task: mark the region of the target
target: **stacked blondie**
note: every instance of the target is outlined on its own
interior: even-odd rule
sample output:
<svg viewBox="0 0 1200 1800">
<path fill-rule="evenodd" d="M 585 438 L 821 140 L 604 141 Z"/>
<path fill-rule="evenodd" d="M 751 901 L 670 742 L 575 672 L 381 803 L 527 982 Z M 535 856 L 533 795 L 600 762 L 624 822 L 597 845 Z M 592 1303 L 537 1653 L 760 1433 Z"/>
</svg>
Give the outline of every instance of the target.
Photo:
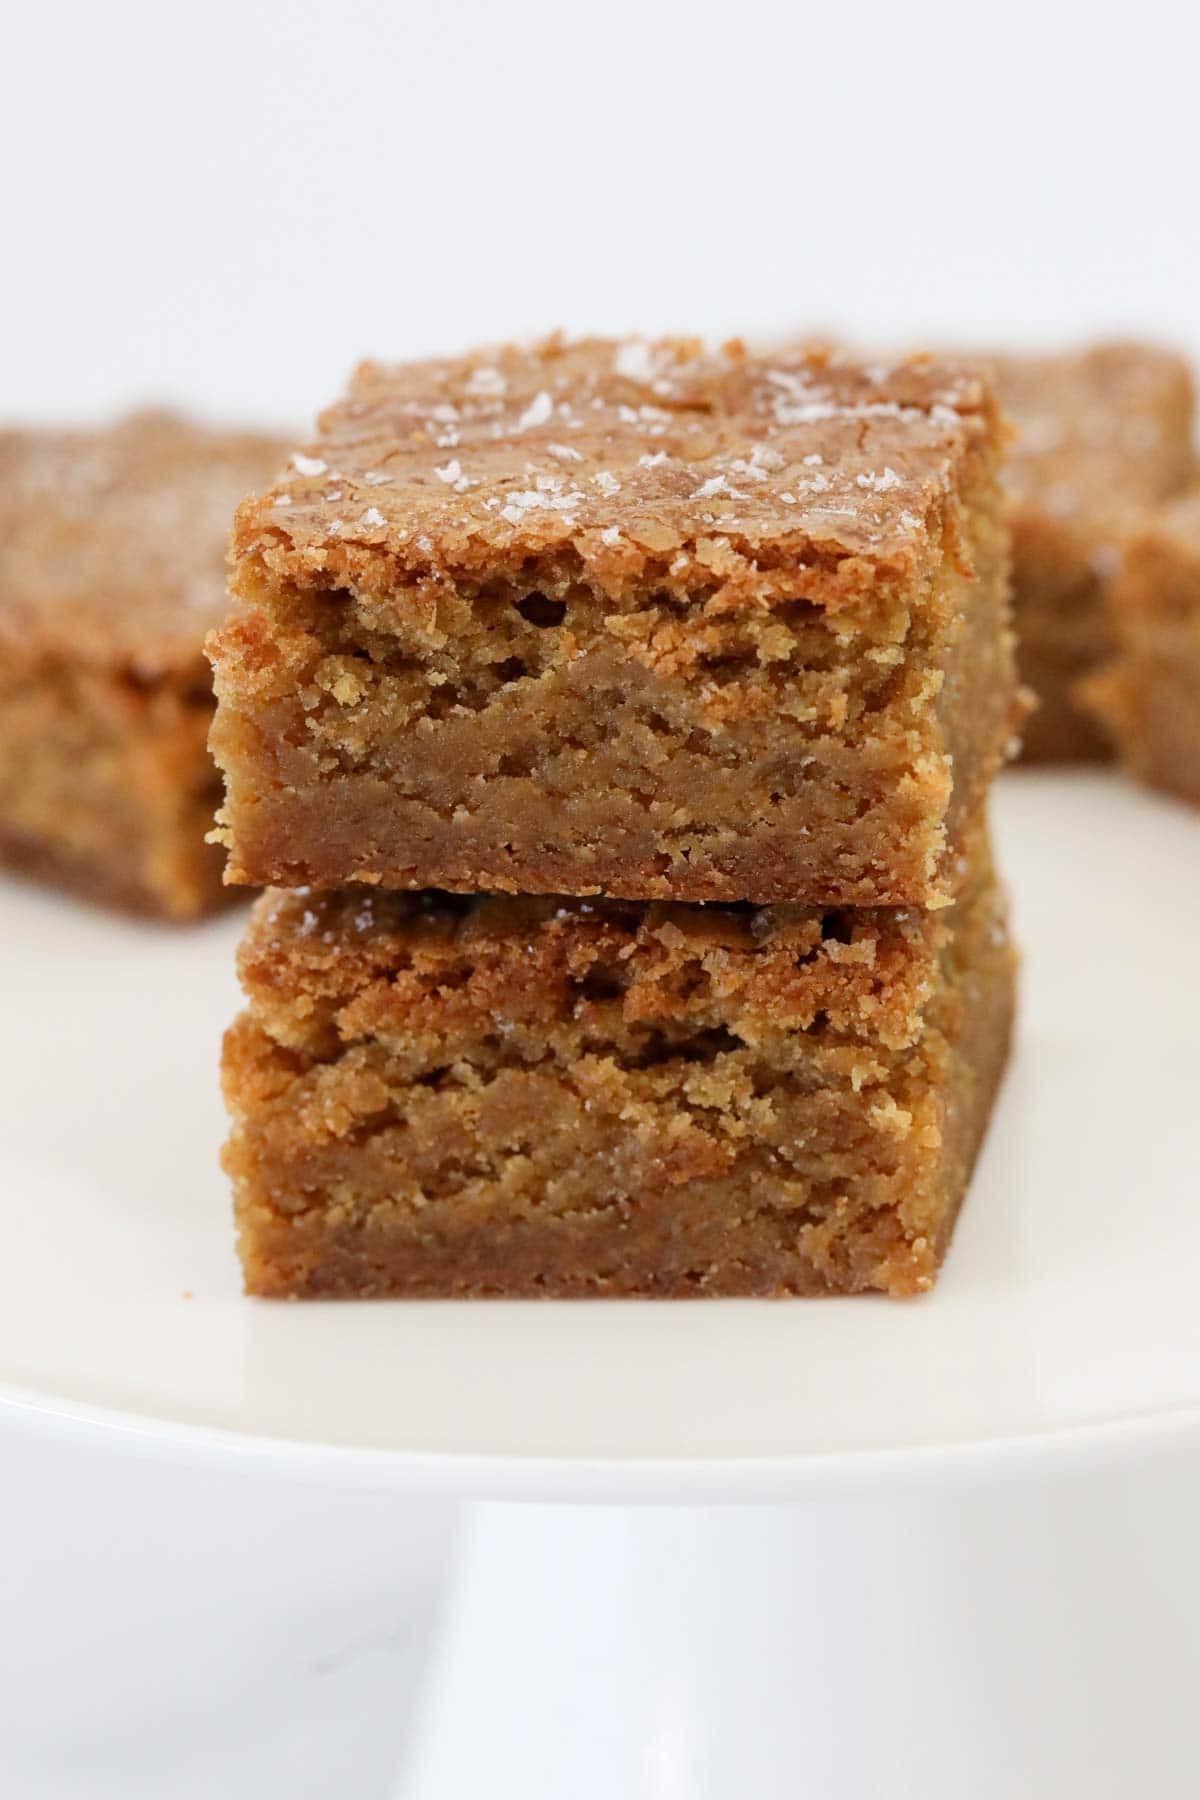
<svg viewBox="0 0 1200 1800">
<path fill-rule="evenodd" d="M 1003 431 L 988 383 L 972 369 L 916 358 L 884 368 L 796 352 L 762 357 L 692 343 L 555 342 L 403 367 L 364 366 L 277 487 L 240 508 L 234 534 L 236 611 L 210 642 L 218 703 L 211 745 L 227 781 L 219 827 L 233 881 L 265 885 L 239 952 L 247 1008 L 228 1034 L 223 1060 L 241 1252 L 248 1291 L 273 1295 L 916 1293 L 930 1286 L 947 1244 L 1004 1066 L 1013 1006 L 1013 958 L 987 837 L 986 794 L 1020 719 L 1008 601 L 1008 537 L 999 480 Z"/>
</svg>

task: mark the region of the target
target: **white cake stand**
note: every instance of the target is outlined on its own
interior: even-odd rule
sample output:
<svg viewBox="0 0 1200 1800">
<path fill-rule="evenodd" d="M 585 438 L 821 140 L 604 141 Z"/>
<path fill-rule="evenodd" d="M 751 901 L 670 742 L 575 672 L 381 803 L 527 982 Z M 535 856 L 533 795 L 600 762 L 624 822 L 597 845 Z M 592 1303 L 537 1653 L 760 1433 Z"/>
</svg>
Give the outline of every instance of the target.
<svg viewBox="0 0 1200 1800">
<path fill-rule="evenodd" d="M 1193 1615 L 1165 1632 L 1160 1598 L 1148 1597 L 1126 1511 L 1133 1471 L 1160 1469 L 1193 1514 L 1200 1487 L 1200 820 L 1108 777 L 1017 774 L 1003 781 L 997 828 L 1027 961 L 1018 1051 L 942 1284 L 925 1302 L 290 1305 L 251 1304 L 240 1298 L 216 1148 L 224 1131 L 214 1072 L 220 1032 L 235 1010 L 234 918 L 188 935 L 115 921 L 17 885 L 0 889 L 3 1132 L 0 1138 L 0 1422 L 209 1458 L 473 1500 L 418 1743 L 396 1790 L 417 1800 L 557 1800 L 908 1796 L 1192 1794 L 1200 1646 Z M 1182 1591 L 1198 1572 L 1189 1524 L 1176 1567 Z"/>
</svg>

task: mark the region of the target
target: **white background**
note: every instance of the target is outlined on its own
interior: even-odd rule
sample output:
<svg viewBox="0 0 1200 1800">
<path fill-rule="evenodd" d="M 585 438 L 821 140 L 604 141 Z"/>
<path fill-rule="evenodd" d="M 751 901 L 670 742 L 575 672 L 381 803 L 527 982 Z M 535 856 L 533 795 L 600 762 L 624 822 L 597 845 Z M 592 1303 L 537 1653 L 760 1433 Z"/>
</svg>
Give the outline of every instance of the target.
<svg viewBox="0 0 1200 1800">
<path fill-rule="evenodd" d="M 1195 10 L 1182 4 L 898 4 L 741 0 L 722 5 L 554 0 L 293 1 L 209 0 L 196 7 L 147 1 L 7 8 L 0 138 L 6 271 L 0 401 L 8 414 L 64 415 L 164 393 L 208 411 L 305 424 L 361 355 L 402 356 L 555 327 L 735 331 L 839 326 L 885 338 L 1059 339 L 1097 330 L 1151 330 L 1200 346 L 1200 234 L 1196 233 Z"/>
<path fill-rule="evenodd" d="M 1 128 L 0 410 L 7 418 L 71 417 L 165 396 L 208 414 L 304 425 L 360 355 L 402 356 L 552 328 L 780 332 L 812 326 L 894 340 L 1055 341 L 1102 331 L 1149 331 L 1200 349 L 1200 235 L 1196 232 L 1195 13 L 1182 5 L 765 4 L 675 5 L 466 0 L 254 4 L 252 0 L 62 6 L 27 2 L 4 10 Z M 376 1506 L 0 1440 L 0 1788 L 14 1800 L 382 1792 L 394 1741 L 387 1713 L 404 1684 L 403 1610 L 378 1573 L 397 1545 L 397 1515 Z M 414 1561 L 437 1561 L 440 1521 L 411 1516 Z"/>
</svg>

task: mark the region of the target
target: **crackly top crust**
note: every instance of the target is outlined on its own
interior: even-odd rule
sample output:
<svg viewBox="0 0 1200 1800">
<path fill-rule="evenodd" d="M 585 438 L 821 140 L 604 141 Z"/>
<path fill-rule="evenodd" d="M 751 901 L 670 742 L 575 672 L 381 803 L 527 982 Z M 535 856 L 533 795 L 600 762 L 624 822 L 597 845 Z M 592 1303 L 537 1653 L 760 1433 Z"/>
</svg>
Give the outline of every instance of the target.
<svg viewBox="0 0 1200 1800">
<path fill-rule="evenodd" d="M 286 445 L 266 434 L 217 432 L 163 413 L 141 413 L 99 430 L 11 430 L 0 433 L 0 646 L 29 655 L 50 654 L 127 670 L 149 678 L 169 670 L 203 671 L 202 640 L 227 610 L 225 553 L 234 509 L 247 491 L 268 481 L 283 461 Z"/>
<path fill-rule="evenodd" d="M 737 343 L 711 353 L 692 341 L 551 341 L 533 347 L 481 350 L 461 358 L 390 367 L 369 363 L 357 370 L 347 396 L 322 416 L 317 437 L 270 493 L 240 508 L 234 542 L 243 567 L 234 587 L 254 598 L 267 578 L 319 585 L 323 580 L 375 592 L 420 576 L 521 579 L 543 559 L 570 557 L 602 586 L 626 590 L 653 571 L 707 561 L 720 552 L 746 557 L 863 557 L 910 572 L 956 544 L 954 505 L 995 451 L 999 430 L 991 390 L 978 370 L 920 356 L 887 364 L 857 363 L 798 349 L 752 357 Z"/>
<path fill-rule="evenodd" d="M 820 1019 L 838 1037 L 902 1048 L 916 1039 L 938 977 L 939 955 L 949 935 L 945 915 L 913 909 L 822 909 L 798 905 L 705 907 L 550 897 L 475 896 L 361 890 L 270 890 L 258 901 L 239 951 L 239 974 L 259 1021 L 281 1043 L 312 1052 L 365 1035 L 440 1033 L 466 1042 L 472 1034 L 549 1027 L 591 1001 L 591 979 L 603 971 L 606 998 L 619 1001 L 625 1025 L 670 1025 L 699 1031 L 727 1025 L 750 1043 L 776 1032 L 808 1031 Z"/>
<path fill-rule="evenodd" d="M 991 357 L 1000 402 L 1016 425 L 1017 434 L 1005 475 L 1020 514 L 1046 516 L 1065 525 L 1105 519 L 1130 507 L 1152 503 L 1177 491 L 1191 476 L 1194 460 L 1191 438 L 1193 391 L 1188 363 L 1170 351 L 1135 343 L 1109 343 L 1063 354 Z"/>
</svg>

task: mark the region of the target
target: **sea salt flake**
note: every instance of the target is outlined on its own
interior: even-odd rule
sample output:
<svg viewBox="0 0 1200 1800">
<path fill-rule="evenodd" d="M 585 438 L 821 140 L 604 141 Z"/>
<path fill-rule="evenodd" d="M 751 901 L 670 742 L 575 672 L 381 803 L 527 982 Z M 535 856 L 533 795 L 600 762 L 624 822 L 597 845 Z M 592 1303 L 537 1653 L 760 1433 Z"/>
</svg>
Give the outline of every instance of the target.
<svg viewBox="0 0 1200 1800">
<path fill-rule="evenodd" d="M 474 369 L 466 384 L 466 392 L 473 397 L 496 398 L 503 396 L 507 389 L 506 377 L 495 367 L 485 365 Z"/>
<path fill-rule="evenodd" d="M 827 401 L 817 400 L 798 402 L 778 396 L 774 403 L 775 420 L 782 426 L 795 426 L 818 423 L 834 419 L 844 414 L 847 410 Z"/>
<path fill-rule="evenodd" d="M 561 443 L 552 443 L 547 446 L 548 453 L 563 461 L 583 461 L 582 455 L 572 447 Z"/>
<path fill-rule="evenodd" d="M 618 544 L 621 538 L 620 529 L 614 526 L 603 529 L 600 534 L 602 542 L 611 546 Z"/>
<path fill-rule="evenodd" d="M 670 459 L 664 450 L 653 454 L 646 453 L 641 455 L 638 460 L 640 467 L 651 468 L 667 463 Z"/>
<path fill-rule="evenodd" d="M 744 478 L 759 482 L 765 482 L 768 478 L 767 472 L 752 461 L 739 458 L 730 460 L 727 465 L 729 471 Z"/>
<path fill-rule="evenodd" d="M 529 512 L 541 509 L 558 510 L 569 516 L 569 511 L 584 502 L 586 497 L 577 489 L 562 493 L 538 486 L 532 489 L 520 490 L 510 494 L 500 510 L 500 516 L 508 522 L 514 524 L 520 523 Z M 561 478 L 543 478 L 561 485 Z M 574 525 L 574 519 L 568 516 L 568 523 Z"/>
<path fill-rule="evenodd" d="M 611 497 L 620 492 L 621 484 L 609 471 L 600 471 L 593 478 L 594 483 L 604 495 Z"/>
<path fill-rule="evenodd" d="M 876 493 L 889 492 L 902 486 L 901 479 L 893 468 L 886 466 L 881 476 L 872 472 L 859 474 L 856 478 L 857 485 Z"/>
<path fill-rule="evenodd" d="M 545 424 L 553 416 L 553 404 L 550 394 L 542 389 L 529 404 L 518 420 L 515 429 L 519 432 Z"/>
<path fill-rule="evenodd" d="M 448 485 L 452 485 L 458 482 L 462 477 L 461 465 L 458 459 L 452 459 L 445 466 L 435 468 L 434 473 L 439 480 Z"/>
<path fill-rule="evenodd" d="M 385 526 L 386 522 L 384 517 L 377 507 L 372 506 L 363 513 L 360 520 L 360 525 L 369 528 L 381 528 Z"/>
<path fill-rule="evenodd" d="M 630 340 L 618 346 L 614 356 L 614 366 L 616 373 L 627 379 L 637 382 L 652 383 L 657 373 L 656 364 L 649 345 L 643 340 Z"/>
<path fill-rule="evenodd" d="M 309 457 L 297 451 L 291 458 L 292 464 L 298 472 L 305 476 L 312 477 L 318 477 L 326 473 L 329 465 L 322 459 Z"/>
</svg>

